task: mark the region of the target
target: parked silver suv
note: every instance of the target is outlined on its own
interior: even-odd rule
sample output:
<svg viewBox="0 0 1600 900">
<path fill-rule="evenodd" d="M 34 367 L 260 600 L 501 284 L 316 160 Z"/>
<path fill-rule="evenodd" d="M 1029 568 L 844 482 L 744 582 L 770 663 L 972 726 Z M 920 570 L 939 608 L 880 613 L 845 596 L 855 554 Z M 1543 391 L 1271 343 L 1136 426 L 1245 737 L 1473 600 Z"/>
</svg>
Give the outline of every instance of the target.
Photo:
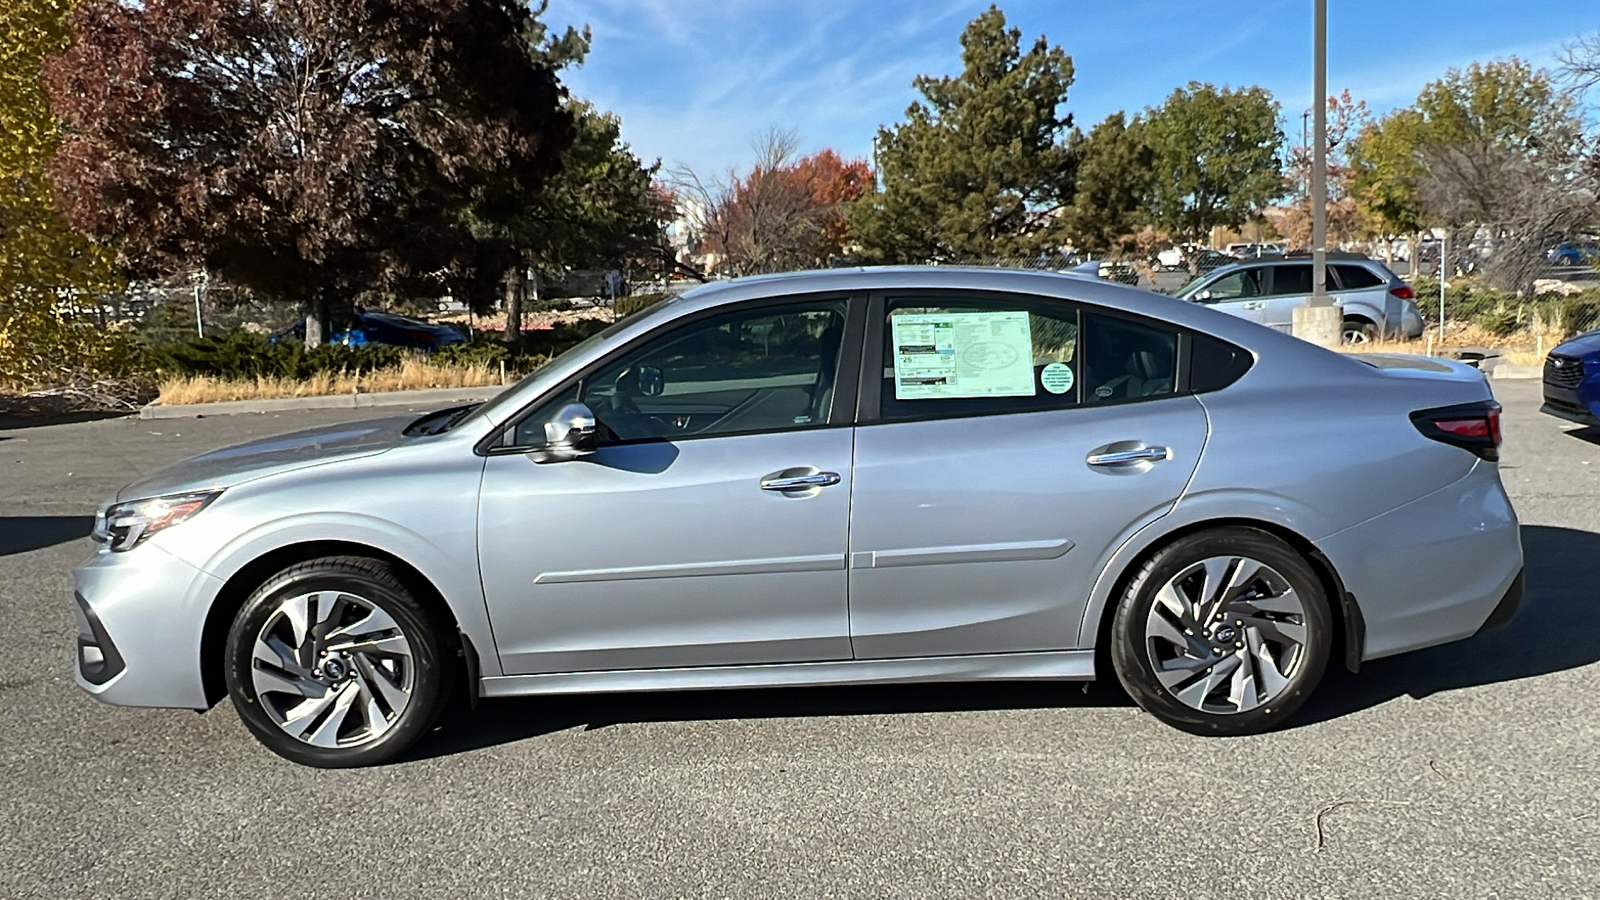
<svg viewBox="0 0 1600 900">
<path fill-rule="evenodd" d="M 1306 303 L 1313 290 L 1312 262 L 1307 258 L 1264 256 L 1204 273 L 1174 293 L 1178 299 L 1210 305 L 1215 309 L 1284 331 L 1291 330 L 1293 309 Z M 1343 339 L 1346 344 L 1362 344 L 1378 338 L 1415 338 L 1422 334 L 1423 324 L 1413 288 L 1376 260 L 1355 254 L 1329 253 L 1327 291 L 1344 313 Z"/>
</svg>

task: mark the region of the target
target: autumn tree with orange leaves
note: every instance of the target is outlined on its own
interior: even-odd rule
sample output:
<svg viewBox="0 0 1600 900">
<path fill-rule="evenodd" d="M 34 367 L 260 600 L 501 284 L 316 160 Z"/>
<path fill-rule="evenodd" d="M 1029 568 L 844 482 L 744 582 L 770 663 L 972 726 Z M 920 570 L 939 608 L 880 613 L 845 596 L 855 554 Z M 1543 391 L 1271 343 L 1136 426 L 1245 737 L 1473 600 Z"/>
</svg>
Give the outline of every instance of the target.
<svg viewBox="0 0 1600 900">
<path fill-rule="evenodd" d="M 690 225 L 692 245 L 712 258 L 711 271 L 734 276 L 820 267 L 846 252 L 850 238 L 843 207 L 870 189 L 873 174 L 865 160 L 846 160 L 830 149 L 797 158 L 798 140 L 793 132 L 771 131 L 756 141 L 758 161 L 747 173 L 731 172 L 721 181 L 708 182 L 689 169 L 675 169 L 671 178 L 681 216 Z"/>
</svg>

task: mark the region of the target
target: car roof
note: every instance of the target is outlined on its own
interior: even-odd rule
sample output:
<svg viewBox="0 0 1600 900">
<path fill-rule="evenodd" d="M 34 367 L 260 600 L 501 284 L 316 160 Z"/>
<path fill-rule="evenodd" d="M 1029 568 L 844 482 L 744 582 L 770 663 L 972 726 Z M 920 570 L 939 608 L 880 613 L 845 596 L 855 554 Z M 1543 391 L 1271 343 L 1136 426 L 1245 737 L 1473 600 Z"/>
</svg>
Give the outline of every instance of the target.
<svg viewBox="0 0 1600 900">
<path fill-rule="evenodd" d="M 1077 272 L 968 266 L 885 266 L 818 270 L 743 277 L 704 285 L 658 305 L 663 311 L 678 314 L 744 300 L 771 297 L 789 290 L 796 294 L 867 292 L 877 290 L 909 291 L 922 290 L 966 290 L 1029 294 L 1105 306 L 1207 332 L 1229 339 L 1246 340 L 1259 325 L 1163 294 L 1098 278 L 1086 271 Z M 1243 334 L 1230 338 L 1240 325 L 1247 327 Z"/>
<path fill-rule="evenodd" d="M 1268 254 L 1257 257 L 1251 257 L 1219 267 L 1203 274 L 1210 275 L 1226 274 L 1249 267 L 1285 265 L 1292 264 L 1309 264 L 1313 261 L 1311 256 Z M 1381 261 L 1362 254 L 1340 251 L 1329 251 L 1326 256 L 1327 264 L 1361 264 L 1374 265 L 1386 270 Z"/>
</svg>

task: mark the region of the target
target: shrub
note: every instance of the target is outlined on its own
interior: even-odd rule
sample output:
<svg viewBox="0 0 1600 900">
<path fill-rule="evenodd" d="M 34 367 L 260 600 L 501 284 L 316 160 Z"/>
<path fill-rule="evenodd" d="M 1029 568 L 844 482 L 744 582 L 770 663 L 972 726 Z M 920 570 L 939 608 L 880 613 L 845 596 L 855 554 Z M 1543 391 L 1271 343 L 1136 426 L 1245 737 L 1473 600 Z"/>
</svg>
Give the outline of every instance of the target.
<svg viewBox="0 0 1600 900">
<path fill-rule="evenodd" d="M 620 297 L 616 298 L 613 306 L 616 316 L 620 318 L 647 308 L 672 296 L 667 293 L 649 293 Z"/>
<path fill-rule="evenodd" d="M 1502 307 L 1479 313 L 1472 318 L 1473 322 L 1498 337 L 1506 337 L 1518 330 L 1521 326 L 1522 322 L 1517 310 L 1512 308 Z"/>
<path fill-rule="evenodd" d="M 397 366 L 409 353 L 405 349 L 378 345 L 357 346 L 325 345 L 309 351 L 297 340 L 273 341 L 265 336 L 243 331 L 233 331 L 218 335 L 154 344 L 145 353 L 145 367 L 163 376 L 211 375 L 224 378 L 245 379 L 261 377 L 303 379 L 321 372 L 357 372 Z"/>
</svg>

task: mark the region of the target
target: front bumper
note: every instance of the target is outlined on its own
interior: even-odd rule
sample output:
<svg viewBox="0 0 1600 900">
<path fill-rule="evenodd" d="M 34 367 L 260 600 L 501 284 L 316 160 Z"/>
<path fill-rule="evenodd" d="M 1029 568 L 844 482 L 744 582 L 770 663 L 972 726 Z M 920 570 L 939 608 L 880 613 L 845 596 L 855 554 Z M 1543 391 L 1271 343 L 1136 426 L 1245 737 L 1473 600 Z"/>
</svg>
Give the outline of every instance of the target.
<svg viewBox="0 0 1600 900">
<path fill-rule="evenodd" d="M 1584 403 L 1576 389 L 1545 382 L 1543 386 L 1543 404 L 1539 410 L 1543 413 L 1587 426 L 1600 426 L 1600 418 L 1589 404 Z"/>
<path fill-rule="evenodd" d="M 208 705 L 201 675 L 200 650 L 206 611 L 223 584 L 152 543 L 124 553 L 98 552 L 73 572 L 75 601 L 79 627 L 75 665 L 77 684 L 96 698 L 115 705 L 205 709 Z"/>
</svg>

